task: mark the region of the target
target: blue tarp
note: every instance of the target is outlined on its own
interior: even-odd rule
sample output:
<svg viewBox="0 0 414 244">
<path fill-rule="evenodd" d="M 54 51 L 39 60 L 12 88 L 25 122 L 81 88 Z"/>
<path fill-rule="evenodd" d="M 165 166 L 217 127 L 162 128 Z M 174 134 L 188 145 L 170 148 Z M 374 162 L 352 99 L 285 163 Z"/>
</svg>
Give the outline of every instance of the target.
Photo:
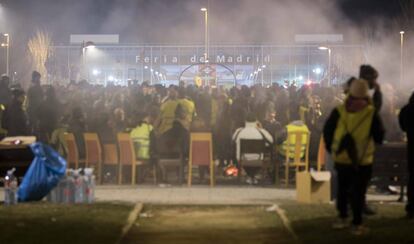
<svg viewBox="0 0 414 244">
<path fill-rule="evenodd" d="M 30 145 L 32 151 L 35 157 L 25 175 L 18 191 L 18 199 L 20 202 L 31 201 L 39 201 L 44 197 L 55 187 L 66 172 L 66 160 L 62 157 L 53 149 L 49 146 L 39 142 Z"/>
</svg>

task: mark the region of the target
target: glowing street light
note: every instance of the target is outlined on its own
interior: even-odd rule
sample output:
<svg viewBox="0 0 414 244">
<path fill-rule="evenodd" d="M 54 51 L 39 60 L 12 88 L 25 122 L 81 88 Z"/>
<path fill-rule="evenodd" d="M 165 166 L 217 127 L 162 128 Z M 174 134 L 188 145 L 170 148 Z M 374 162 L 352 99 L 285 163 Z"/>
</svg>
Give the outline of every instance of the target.
<svg viewBox="0 0 414 244">
<path fill-rule="evenodd" d="M 404 33 L 405 33 L 404 31 L 400 31 L 400 84 L 402 84 L 403 80 L 403 54 L 404 38 Z"/>
<path fill-rule="evenodd" d="M 6 49 L 6 73 L 9 77 L 9 61 L 10 53 L 9 55 L 10 41 L 10 35 L 7 33 L 6 33 L 2 35 L 6 38 L 6 42 L 5 43 L 1 43 L 1 47 L 5 47 Z"/>
<path fill-rule="evenodd" d="M 207 63 L 208 62 L 209 54 L 209 49 L 208 45 L 209 41 L 208 32 L 208 12 L 207 8 L 204 7 L 200 9 L 203 13 L 204 11 L 205 23 L 205 51 L 204 55 L 205 55 L 204 61 Z"/>
<path fill-rule="evenodd" d="M 327 70 L 328 74 L 328 85 L 332 84 L 331 83 L 331 49 L 325 46 L 321 46 L 317 48 L 320 50 L 327 50 L 328 52 L 328 66 Z"/>
</svg>

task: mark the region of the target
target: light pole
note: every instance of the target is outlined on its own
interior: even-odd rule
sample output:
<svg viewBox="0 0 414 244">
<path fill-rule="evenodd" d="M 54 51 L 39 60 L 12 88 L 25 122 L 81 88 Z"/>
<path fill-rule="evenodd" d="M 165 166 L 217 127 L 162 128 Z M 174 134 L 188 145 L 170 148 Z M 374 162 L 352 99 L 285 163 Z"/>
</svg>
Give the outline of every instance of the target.
<svg viewBox="0 0 414 244">
<path fill-rule="evenodd" d="M 327 69 L 328 73 L 328 82 L 327 82 L 330 87 L 331 83 L 331 49 L 327 47 L 323 46 L 317 48 L 320 50 L 327 50 L 328 52 L 328 65 Z"/>
<path fill-rule="evenodd" d="M 405 33 L 404 31 L 400 31 L 400 84 L 404 83 L 403 82 L 403 53 L 404 37 L 404 33 Z"/>
<path fill-rule="evenodd" d="M 202 10 L 200 11 L 204 12 L 205 22 L 205 48 L 204 59 L 205 63 L 207 63 L 209 62 L 208 57 L 209 59 L 209 48 L 208 44 L 209 40 L 208 35 L 208 9 L 204 7 L 200 9 Z"/>
<path fill-rule="evenodd" d="M 10 41 L 10 35 L 6 33 L 2 35 L 6 38 L 6 43 L 1 43 L 2 48 L 3 47 L 6 47 L 6 73 L 9 77 L 9 61 L 10 53 L 9 55 Z"/>
</svg>

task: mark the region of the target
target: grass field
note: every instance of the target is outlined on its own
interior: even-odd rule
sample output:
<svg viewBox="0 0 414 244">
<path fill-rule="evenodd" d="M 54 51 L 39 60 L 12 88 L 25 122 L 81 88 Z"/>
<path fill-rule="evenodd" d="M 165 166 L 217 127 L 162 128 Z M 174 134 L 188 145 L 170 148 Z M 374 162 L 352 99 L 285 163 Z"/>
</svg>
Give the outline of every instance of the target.
<svg viewBox="0 0 414 244">
<path fill-rule="evenodd" d="M 141 215 L 136 221 L 126 236 L 122 239 L 122 243 L 202 243 L 253 243 L 345 243 L 349 244 L 368 243 L 414 243 L 414 221 L 402 219 L 404 215 L 403 204 L 376 204 L 379 214 L 373 217 L 368 218 L 367 224 L 371 229 L 371 233 L 364 237 L 355 237 L 349 234 L 349 230 L 335 231 L 330 228 L 336 214 L 333 205 L 304 205 L 293 202 L 283 202 L 278 205 L 284 210 L 299 240 L 295 241 L 292 235 L 287 230 L 276 212 L 266 212 L 267 206 L 172 206 L 144 205 L 143 213 L 151 213 L 152 217 L 147 218 Z M 91 205 L 56 205 L 46 203 L 22 204 L 10 207 L 0 206 L 0 243 L 55 243 L 115 243 L 121 234 L 121 230 L 133 205 L 120 203 L 99 203 Z"/>
<path fill-rule="evenodd" d="M 57 205 L 45 203 L 32 203 L 30 204 L 21 204 L 9 207 L 0 206 L 0 243 L 5 243 L 9 244 L 18 243 L 54 244 L 61 243 L 86 243 L 113 244 L 120 235 L 121 230 L 133 205 L 121 204 L 108 204 L 80 205 L 73 206 L 63 205 Z"/>
</svg>

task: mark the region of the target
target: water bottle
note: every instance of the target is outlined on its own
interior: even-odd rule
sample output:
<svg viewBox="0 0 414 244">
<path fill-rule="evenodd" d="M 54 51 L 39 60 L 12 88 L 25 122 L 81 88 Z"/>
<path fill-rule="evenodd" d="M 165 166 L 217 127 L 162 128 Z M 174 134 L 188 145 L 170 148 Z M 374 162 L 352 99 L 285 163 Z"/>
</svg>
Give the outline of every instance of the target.
<svg viewBox="0 0 414 244">
<path fill-rule="evenodd" d="M 84 202 L 87 203 L 93 203 L 94 201 L 95 182 L 95 177 L 93 174 L 93 168 L 85 168 L 84 173 Z"/>
<path fill-rule="evenodd" d="M 5 205 L 12 205 L 17 204 L 17 195 L 18 185 L 17 178 L 14 176 L 15 168 L 10 169 L 12 170 L 7 171 L 7 175 L 5 177 L 5 188 L 4 190 L 5 194 L 4 201 Z"/>
<path fill-rule="evenodd" d="M 62 202 L 61 197 L 62 193 L 63 179 L 59 181 L 56 187 L 55 186 L 47 196 L 47 201 L 54 203 L 58 203 Z"/>
<path fill-rule="evenodd" d="M 83 169 L 73 170 L 74 188 L 74 202 L 77 203 L 83 203 L 84 201 L 84 181 L 82 176 L 80 173 L 82 170 Z"/>
<path fill-rule="evenodd" d="M 60 190 L 60 198 L 62 203 L 64 203 L 69 204 L 74 203 L 74 189 L 75 187 L 73 174 L 74 170 L 70 169 L 68 169 L 67 172 L 67 174 L 62 181 L 61 187 Z"/>
</svg>

